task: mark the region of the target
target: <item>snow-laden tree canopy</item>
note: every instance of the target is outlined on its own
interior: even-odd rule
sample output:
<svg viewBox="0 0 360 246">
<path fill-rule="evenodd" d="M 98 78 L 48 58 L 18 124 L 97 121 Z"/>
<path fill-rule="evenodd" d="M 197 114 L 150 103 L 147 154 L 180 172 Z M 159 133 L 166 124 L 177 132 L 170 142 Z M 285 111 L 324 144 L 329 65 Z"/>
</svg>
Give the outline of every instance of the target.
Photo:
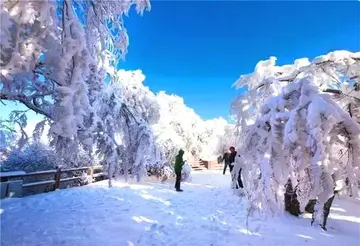
<svg viewBox="0 0 360 246">
<path fill-rule="evenodd" d="M 155 94 L 146 86 L 144 86 L 145 75 L 140 70 L 132 71 L 118 70 L 115 74 L 114 79 L 110 84 L 118 86 L 129 108 L 135 109 L 139 114 L 150 126 L 155 138 L 156 154 L 158 162 L 172 162 L 181 147 L 187 152 L 187 156 L 194 154 L 196 157 L 206 159 L 216 159 L 216 155 L 221 154 L 234 142 L 234 130 L 232 125 L 228 124 L 228 122 L 221 118 L 209 120 L 204 120 L 184 103 L 184 99 L 178 96 L 166 94 L 164 91 Z"/>
<path fill-rule="evenodd" d="M 140 13 L 151 5 L 146 1 L 77 1 L 73 0 L 53 1 L 14 1 L 10 0 L 1 2 L 1 17 L 2 23 L 0 31 L 1 63 L 1 99 L 10 100 L 18 100 L 31 109 L 56 121 L 55 131 L 66 137 L 76 136 L 78 126 L 82 125 L 83 118 L 90 108 L 89 103 L 90 99 L 88 94 L 92 84 L 96 84 L 98 79 L 102 82 L 104 74 L 103 69 L 108 69 L 119 58 L 123 57 L 127 53 L 128 39 L 122 17 L 134 4 Z"/>
<path fill-rule="evenodd" d="M 6 158 L 14 147 L 13 145 L 14 143 L 16 138 L 16 134 L 13 129 L 8 127 L 6 123 L 7 122 L 0 121 L 0 162 Z"/>
<path fill-rule="evenodd" d="M 13 110 L 10 114 L 7 120 L 0 119 L 0 147 L 0 153 L 2 156 L 6 156 L 10 149 L 14 148 L 21 149 L 27 142 L 29 138 L 27 134 L 24 129 L 27 125 L 27 121 L 26 112 L 28 111 L 17 110 Z M 18 135 L 16 129 L 19 129 Z"/>
<path fill-rule="evenodd" d="M 137 112 L 134 108 L 127 107 L 126 102 L 127 98 L 123 95 L 122 87 L 118 84 L 112 83 L 109 87 L 104 90 L 101 96 L 102 100 L 98 102 L 96 115 L 101 119 L 102 124 L 97 124 L 96 134 L 94 138 L 98 139 L 97 144 L 97 152 L 101 157 L 102 163 L 109 168 L 109 177 L 114 173 L 118 175 L 123 172 L 127 178 L 128 171 L 139 178 L 145 174 L 145 166 L 155 164 L 158 158 L 157 149 L 154 143 L 152 131 L 149 125 L 141 116 L 141 112 Z M 148 163 L 149 161 L 155 163 Z"/>
<path fill-rule="evenodd" d="M 117 86 L 121 92 L 125 101 L 129 108 L 134 109 L 150 126 L 155 139 L 155 145 L 152 150 L 157 159 L 157 163 L 172 162 L 181 147 L 187 152 L 187 157 L 191 158 L 192 153 L 198 158 L 209 159 L 216 159 L 216 156 L 223 153 L 229 146 L 234 144 L 234 127 L 222 118 L 208 120 L 204 120 L 185 104 L 183 98 L 175 95 L 170 95 L 162 91 L 156 94 L 143 84 L 145 77 L 141 70 L 131 71 L 120 70 L 113 72 L 113 79 L 110 86 Z"/>
<path fill-rule="evenodd" d="M 154 130 L 159 144 L 164 152 L 167 159 L 172 161 L 181 148 L 186 152 L 196 151 L 197 147 L 199 146 L 197 136 L 198 130 L 201 126 L 201 119 L 192 109 L 187 107 L 184 103 L 183 98 L 175 95 L 169 95 L 162 91 L 157 94 L 157 98 L 160 108 L 160 118 L 158 122 L 154 127 Z"/>
<path fill-rule="evenodd" d="M 35 142 L 35 143 L 27 145 L 23 149 L 19 150 L 16 149 L 11 152 L 7 159 L 2 162 L 0 168 L 1 166 L 1 171 L 23 171 L 27 172 L 42 171 L 45 169 L 54 169 L 58 166 L 62 166 L 64 164 L 54 150 L 43 144 Z"/>
<path fill-rule="evenodd" d="M 196 114 L 194 110 L 185 105 L 183 98 L 175 95 L 169 95 L 164 92 L 159 92 L 156 96 L 160 109 L 160 117 L 158 123 L 153 126 L 154 132 L 158 143 L 161 147 L 165 155 L 168 160 L 173 160 L 180 148 L 182 148 L 186 153 L 185 158 L 201 158 L 207 160 L 212 160 L 216 159 L 216 156 L 221 155 L 229 146 L 232 142 L 234 134 L 234 130 L 232 126 L 222 118 L 207 120 L 203 120 L 200 116 Z"/>
<path fill-rule="evenodd" d="M 318 199 L 320 207 L 333 195 L 335 184 L 339 190 L 347 184 L 349 195 L 358 196 L 358 189 L 360 181 L 360 136 L 359 114 L 360 104 L 360 53 L 353 53 L 345 51 L 336 51 L 319 57 L 310 62 L 307 58 L 296 60 L 293 65 L 275 66 L 276 57 L 272 57 L 266 61 L 261 61 L 257 64 L 253 73 L 241 77 L 234 85 L 238 88 L 247 86 L 248 91 L 234 100 L 232 105 L 233 113 L 238 115 L 237 126 L 239 130 L 238 143 L 238 153 L 242 156 L 236 161 L 244 170 L 245 187 L 252 204 L 262 209 L 277 211 L 283 207 L 284 186 L 290 177 L 303 206 L 310 199 Z"/>
<path fill-rule="evenodd" d="M 159 105 L 155 95 L 148 87 L 143 85 L 145 79 L 145 75 L 139 70 L 132 71 L 118 70 L 115 74 L 112 84 L 116 84 L 120 86 L 123 94 L 124 98 L 126 98 L 126 103 L 129 107 L 134 109 L 141 114 L 141 117 L 147 122 L 152 125 L 158 122 L 160 116 L 159 113 Z"/>
<path fill-rule="evenodd" d="M 50 132 L 51 144 L 56 150 L 59 155 L 75 160 L 80 146 L 91 152 L 94 146 L 102 146 L 96 150 L 102 154 L 103 161 L 107 163 L 115 163 L 110 161 L 119 156 L 122 148 L 137 148 L 136 152 L 143 151 L 144 142 L 148 142 L 147 124 L 142 122 L 137 113 L 130 109 L 124 94 L 113 88 L 109 89 L 104 83 L 106 76 L 110 76 L 110 81 L 115 76 L 114 72 L 118 60 L 127 53 L 128 39 L 122 16 L 127 14 L 133 4 L 139 13 L 150 7 L 149 1 L 78 1 L 74 0 L 52 1 L 1 1 L 1 17 L 2 23 L 0 31 L 1 63 L 1 75 L 0 98 L 5 105 L 7 100 L 20 102 L 35 112 L 44 115 L 45 119 L 34 128 L 38 135 L 46 122 L 50 122 Z M 121 144 L 113 138 L 116 133 L 121 135 Z M 131 133 L 132 138 L 128 138 L 125 133 Z M 142 161 L 136 160 L 135 166 Z"/>
<path fill-rule="evenodd" d="M 216 119 L 207 120 L 203 122 L 203 128 L 200 132 L 200 137 L 204 143 L 204 147 L 202 148 L 201 157 L 206 160 L 214 160 L 220 155 L 222 156 L 226 152 L 227 152 L 230 147 L 235 145 L 235 125 L 229 123 L 222 118 L 214 118 Z"/>
</svg>

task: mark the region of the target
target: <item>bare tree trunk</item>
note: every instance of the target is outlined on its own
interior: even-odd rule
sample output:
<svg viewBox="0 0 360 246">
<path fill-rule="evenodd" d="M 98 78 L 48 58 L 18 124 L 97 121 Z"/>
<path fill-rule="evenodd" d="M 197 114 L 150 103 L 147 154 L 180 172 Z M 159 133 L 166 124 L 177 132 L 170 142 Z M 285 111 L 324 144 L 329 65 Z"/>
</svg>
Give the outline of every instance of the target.
<svg viewBox="0 0 360 246">
<path fill-rule="evenodd" d="M 328 201 L 324 204 L 323 209 L 323 219 L 322 224 L 319 225 L 326 231 L 327 230 L 326 226 L 329 213 L 330 213 L 330 209 L 332 205 L 335 195 L 337 192 L 338 191 L 334 191 L 334 195 L 328 199 Z M 305 208 L 305 211 L 312 214 L 312 218 L 311 225 L 313 225 L 315 218 L 314 208 L 316 204 L 317 200 L 315 199 L 311 199 L 313 200 L 309 200 L 309 201 Z"/>
<path fill-rule="evenodd" d="M 294 191 L 292 183 L 290 179 L 288 179 L 288 181 L 286 185 L 285 184 L 286 190 L 286 191 L 284 195 L 285 199 L 284 198 L 285 207 L 285 211 L 286 211 L 295 216 L 299 216 L 301 213 L 300 208 L 300 204 L 297 198 L 296 189 L 296 187 Z"/>
</svg>

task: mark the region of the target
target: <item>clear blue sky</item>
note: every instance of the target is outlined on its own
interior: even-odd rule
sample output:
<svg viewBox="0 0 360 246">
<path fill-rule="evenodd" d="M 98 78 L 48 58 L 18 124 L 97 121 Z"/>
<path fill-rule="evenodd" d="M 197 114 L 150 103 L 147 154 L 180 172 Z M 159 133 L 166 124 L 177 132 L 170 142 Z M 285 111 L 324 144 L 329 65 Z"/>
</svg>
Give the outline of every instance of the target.
<svg viewBox="0 0 360 246">
<path fill-rule="evenodd" d="M 280 64 L 292 63 L 294 59 L 304 57 L 312 58 L 333 50 L 342 49 L 353 51 L 360 51 L 360 2 L 279 2 L 207 1 L 161 1 L 153 0 L 151 12 L 145 12 L 143 17 L 135 15 L 135 11 L 130 12 L 130 17 L 125 19 L 130 39 L 129 51 L 125 62 L 121 64 L 121 68 L 128 69 L 142 69 L 147 78 L 145 82 L 154 92 L 162 90 L 182 96 L 186 104 L 191 107 L 204 118 L 210 118 L 220 116 L 227 117 L 231 100 L 240 92 L 230 88 L 234 81 L 242 74 L 252 72 L 257 61 L 273 56 L 277 57 Z"/>
</svg>

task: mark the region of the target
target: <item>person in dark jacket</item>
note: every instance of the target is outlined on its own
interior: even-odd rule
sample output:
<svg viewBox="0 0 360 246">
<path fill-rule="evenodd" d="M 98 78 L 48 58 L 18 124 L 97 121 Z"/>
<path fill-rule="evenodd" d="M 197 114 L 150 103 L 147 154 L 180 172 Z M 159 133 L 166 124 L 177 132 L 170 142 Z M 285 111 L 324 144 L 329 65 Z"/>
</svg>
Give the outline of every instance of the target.
<svg viewBox="0 0 360 246">
<path fill-rule="evenodd" d="M 184 164 L 183 157 L 184 152 L 181 148 L 180 150 L 177 156 L 176 155 L 175 164 L 175 170 L 176 178 L 175 187 L 176 191 L 180 192 L 184 191 L 180 189 L 181 179 L 181 171 Z"/>
<path fill-rule="evenodd" d="M 230 152 L 229 160 L 230 162 L 230 172 L 232 172 L 234 166 L 235 160 L 236 154 L 237 156 L 237 151 L 235 151 L 235 149 L 233 146 L 229 148 Z"/>
<path fill-rule="evenodd" d="M 225 153 L 224 154 L 222 158 L 222 160 L 224 163 L 223 175 L 225 175 L 227 167 L 230 166 L 230 157 L 229 159 L 230 155 L 230 151 L 229 150 Z"/>
<path fill-rule="evenodd" d="M 230 171 L 231 172 L 232 172 L 234 165 L 235 159 L 237 152 L 236 152 L 234 147 L 233 146 L 229 148 L 229 151 L 224 154 L 223 159 L 224 163 L 225 163 L 223 171 L 223 175 L 225 175 L 226 170 L 229 165 Z"/>
</svg>

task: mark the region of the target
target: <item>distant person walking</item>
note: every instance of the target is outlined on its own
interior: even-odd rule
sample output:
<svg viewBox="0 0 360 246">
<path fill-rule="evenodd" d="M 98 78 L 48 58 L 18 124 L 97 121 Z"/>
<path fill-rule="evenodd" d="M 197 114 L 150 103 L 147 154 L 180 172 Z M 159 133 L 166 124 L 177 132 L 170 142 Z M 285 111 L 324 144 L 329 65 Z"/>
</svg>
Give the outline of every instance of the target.
<svg viewBox="0 0 360 246">
<path fill-rule="evenodd" d="M 180 150 L 177 156 L 176 155 L 175 164 L 175 171 L 176 177 L 175 188 L 177 192 L 181 192 L 184 191 L 180 189 L 181 181 L 181 174 L 182 168 L 184 164 L 183 157 L 184 152 L 181 148 Z"/>
<path fill-rule="evenodd" d="M 224 164 L 223 175 L 225 175 L 227 167 L 229 166 L 230 170 L 230 174 L 232 172 L 234 165 L 235 159 L 237 152 L 236 152 L 234 147 L 232 146 L 231 146 L 228 151 L 224 154 L 222 160 L 223 158 Z"/>
</svg>

